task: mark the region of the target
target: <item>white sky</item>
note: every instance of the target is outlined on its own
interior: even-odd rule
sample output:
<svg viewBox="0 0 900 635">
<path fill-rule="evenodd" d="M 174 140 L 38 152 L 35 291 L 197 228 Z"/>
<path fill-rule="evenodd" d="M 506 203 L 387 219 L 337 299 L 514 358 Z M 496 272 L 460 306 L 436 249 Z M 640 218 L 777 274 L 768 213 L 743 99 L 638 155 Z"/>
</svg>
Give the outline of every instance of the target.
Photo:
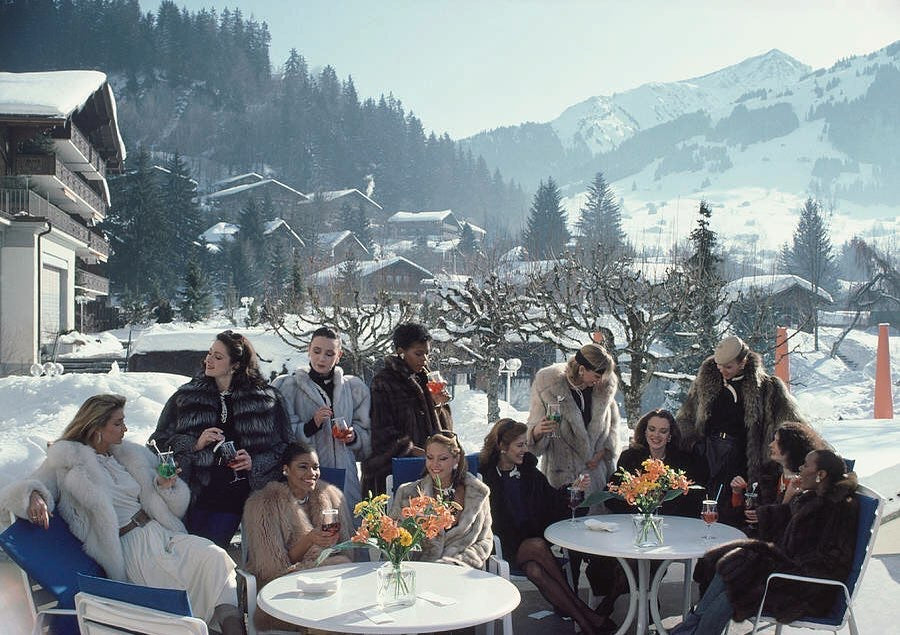
<svg viewBox="0 0 900 635">
<path fill-rule="evenodd" d="M 422 119 L 426 129 L 460 138 L 497 126 L 554 119 L 567 107 L 590 97 L 626 90 L 651 81 L 672 81 L 702 75 L 776 47 L 815 68 L 829 66 L 842 57 L 870 52 L 900 39 L 900 2 L 896 0 L 756 0 L 743 2 L 724 0 L 635 1 L 579 0 L 289 0 L 175 0 L 192 11 L 204 7 L 240 7 L 244 14 L 267 22 L 272 35 L 271 58 L 274 66 L 282 65 L 291 46 L 297 48 L 314 70 L 330 63 L 343 80 L 351 74 L 361 98 L 391 92 Z M 143 10 L 156 10 L 159 1 L 140 0 Z"/>
</svg>

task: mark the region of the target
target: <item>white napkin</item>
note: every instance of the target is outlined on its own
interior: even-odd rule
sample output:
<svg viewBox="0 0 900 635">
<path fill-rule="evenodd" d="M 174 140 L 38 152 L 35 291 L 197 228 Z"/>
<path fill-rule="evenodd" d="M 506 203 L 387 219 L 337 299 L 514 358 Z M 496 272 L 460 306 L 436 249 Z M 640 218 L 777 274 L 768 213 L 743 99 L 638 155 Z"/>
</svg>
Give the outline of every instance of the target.
<svg viewBox="0 0 900 635">
<path fill-rule="evenodd" d="M 394 622 L 394 618 L 389 615 L 379 608 L 374 606 L 373 607 L 365 608 L 359 610 L 365 617 L 374 623 L 378 624 Z"/>
<path fill-rule="evenodd" d="M 421 592 L 416 596 L 439 606 L 449 606 L 457 603 L 456 599 L 439 595 L 431 592 Z"/>
<path fill-rule="evenodd" d="M 332 578 L 318 579 L 302 576 L 297 576 L 296 581 L 298 591 L 305 594 L 323 594 L 336 592 L 340 589 L 341 583 L 341 578 L 337 577 Z"/>
<path fill-rule="evenodd" d="M 584 525 L 589 529 L 595 531 L 615 532 L 619 530 L 619 526 L 614 523 L 609 523 L 594 519 L 589 518 L 589 519 L 584 520 Z"/>
</svg>

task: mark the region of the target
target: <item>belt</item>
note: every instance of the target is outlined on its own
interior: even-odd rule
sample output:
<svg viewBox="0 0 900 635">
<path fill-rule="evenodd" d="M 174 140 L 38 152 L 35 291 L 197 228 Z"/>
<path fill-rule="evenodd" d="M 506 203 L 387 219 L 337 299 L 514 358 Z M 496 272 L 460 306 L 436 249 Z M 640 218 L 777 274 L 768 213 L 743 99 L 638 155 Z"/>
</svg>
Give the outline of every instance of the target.
<svg viewBox="0 0 900 635">
<path fill-rule="evenodd" d="M 123 536 L 135 528 L 143 526 L 150 522 L 151 518 L 142 508 L 139 512 L 137 512 L 127 524 L 119 528 L 119 537 Z"/>
</svg>

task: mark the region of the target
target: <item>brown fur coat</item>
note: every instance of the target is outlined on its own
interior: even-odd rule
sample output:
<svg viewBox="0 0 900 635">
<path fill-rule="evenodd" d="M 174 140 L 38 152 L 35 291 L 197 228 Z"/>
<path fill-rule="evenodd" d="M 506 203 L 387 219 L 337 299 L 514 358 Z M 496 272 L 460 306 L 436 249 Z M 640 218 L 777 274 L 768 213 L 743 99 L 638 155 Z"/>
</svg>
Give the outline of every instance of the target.
<svg viewBox="0 0 900 635">
<path fill-rule="evenodd" d="M 299 562 L 292 562 L 289 557 L 289 548 L 295 541 L 321 523 L 321 511 L 326 508 L 340 509 L 341 528 L 339 542 L 349 539 L 352 522 L 340 491 L 335 487 L 320 480 L 315 491 L 305 505 L 298 505 L 285 482 L 272 482 L 250 496 L 246 502 L 242 523 L 247 558 L 246 569 L 257 577 L 257 588 L 260 589 L 273 579 L 286 574 L 312 567 L 323 548 L 313 545 Z M 258 629 L 296 630 L 296 627 L 283 623 L 258 609 L 255 622 Z M 336 564 L 350 561 L 345 554 L 330 556 L 323 564 Z"/>
<path fill-rule="evenodd" d="M 820 496 L 813 492 L 806 492 L 789 504 L 768 505 L 758 508 L 760 540 L 745 540 L 728 543 L 708 552 L 699 562 L 694 577 L 705 588 L 717 572 L 722 576 L 734 613 L 733 620 L 742 621 L 756 614 L 769 574 L 775 572 L 843 580 L 847 578 L 854 555 L 858 517 L 858 504 L 852 494 L 856 484 L 845 481 L 837 484 L 828 496 Z M 836 599 L 836 587 L 815 586 L 786 580 L 774 580 L 766 596 L 765 611 L 781 622 L 788 622 L 806 616 L 823 616 L 828 614 Z"/>
<path fill-rule="evenodd" d="M 418 555 L 418 560 L 468 566 L 482 569 L 493 547 L 492 519 L 488 486 L 467 472 L 465 484 L 464 508 L 459 512 L 457 524 L 444 532 L 432 540 L 425 540 L 422 545 L 423 549 Z M 428 496 L 434 496 L 433 482 L 430 477 L 425 477 L 420 480 L 402 485 L 397 491 L 392 501 L 389 515 L 394 518 L 399 518 L 401 509 L 409 504 L 410 497 L 417 496 L 419 491 Z"/>
<path fill-rule="evenodd" d="M 747 433 L 746 454 L 748 473 L 745 477 L 748 482 L 758 481 L 761 475 L 761 466 L 768 456 L 767 446 L 771 441 L 779 424 L 785 421 L 803 421 L 797 404 L 781 380 L 766 373 L 760 355 L 750 352 L 744 371 L 744 380 L 733 385 L 740 386 L 744 408 L 744 422 Z M 706 429 L 712 415 L 710 408 L 723 387 L 723 379 L 712 356 L 702 363 L 695 379 L 691 385 L 686 399 L 676 416 L 683 437 L 682 446 L 686 451 L 691 451 L 696 443 L 705 437 Z"/>
</svg>

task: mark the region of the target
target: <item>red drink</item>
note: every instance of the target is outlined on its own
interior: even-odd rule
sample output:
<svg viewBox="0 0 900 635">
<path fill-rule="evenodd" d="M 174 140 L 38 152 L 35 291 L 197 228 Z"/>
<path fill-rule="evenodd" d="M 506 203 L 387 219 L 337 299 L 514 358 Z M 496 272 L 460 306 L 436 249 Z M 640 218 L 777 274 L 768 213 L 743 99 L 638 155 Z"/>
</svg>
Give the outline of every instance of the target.
<svg viewBox="0 0 900 635">
<path fill-rule="evenodd" d="M 446 384 L 445 382 L 437 381 L 427 381 L 427 387 L 430 393 L 435 396 L 441 394 L 445 390 Z"/>
<path fill-rule="evenodd" d="M 349 429 L 342 428 L 336 427 L 332 427 L 332 435 L 334 439 L 341 440 L 348 439 L 351 433 Z"/>
<path fill-rule="evenodd" d="M 338 521 L 334 521 L 336 522 L 323 523 L 321 528 L 323 532 L 330 533 L 338 533 L 341 528 L 341 523 Z"/>
<path fill-rule="evenodd" d="M 701 514 L 702 520 L 709 525 L 710 525 L 716 522 L 718 517 L 717 511 L 706 511 Z"/>
</svg>

